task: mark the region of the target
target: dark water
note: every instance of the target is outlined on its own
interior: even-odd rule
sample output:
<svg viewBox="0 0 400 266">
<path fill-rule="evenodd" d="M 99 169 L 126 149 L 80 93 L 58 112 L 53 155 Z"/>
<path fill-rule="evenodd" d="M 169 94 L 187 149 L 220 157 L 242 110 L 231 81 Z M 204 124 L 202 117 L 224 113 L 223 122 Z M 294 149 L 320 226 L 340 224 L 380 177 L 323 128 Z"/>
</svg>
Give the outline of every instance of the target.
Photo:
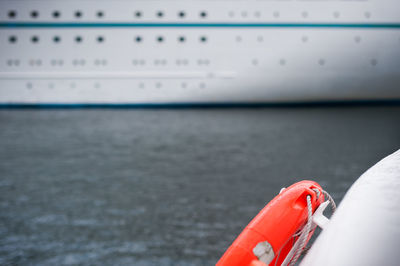
<svg viewBox="0 0 400 266">
<path fill-rule="evenodd" d="M 281 188 L 301 179 L 315 179 L 339 201 L 355 179 L 380 158 L 400 148 L 400 107 L 348 107 L 343 108 L 171 110 L 0 110 L 0 265 L 212 265 L 245 225 Z"/>
</svg>

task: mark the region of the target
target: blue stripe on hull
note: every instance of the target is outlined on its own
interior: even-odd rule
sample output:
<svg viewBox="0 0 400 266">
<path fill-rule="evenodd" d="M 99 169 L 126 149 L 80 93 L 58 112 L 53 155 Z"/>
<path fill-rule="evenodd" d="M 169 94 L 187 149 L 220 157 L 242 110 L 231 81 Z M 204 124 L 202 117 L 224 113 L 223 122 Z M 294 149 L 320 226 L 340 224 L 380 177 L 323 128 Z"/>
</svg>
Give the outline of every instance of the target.
<svg viewBox="0 0 400 266">
<path fill-rule="evenodd" d="M 236 103 L 232 102 L 226 103 L 219 102 L 213 103 L 201 103 L 197 102 L 177 103 L 36 103 L 38 104 L 30 103 L 0 103 L 0 108 L 3 109 L 77 109 L 96 108 L 119 109 L 174 109 L 197 108 L 249 108 L 272 107 L 318 107 L 329 106 L 333 107 L 338 106 L 383 106 L 387 105 L 400 106 L 400 97 L 399 99 L 365 100 L 344 100 L 301 102 L 271 102 L 249 103 L 240 102 Z"/>
</svg>

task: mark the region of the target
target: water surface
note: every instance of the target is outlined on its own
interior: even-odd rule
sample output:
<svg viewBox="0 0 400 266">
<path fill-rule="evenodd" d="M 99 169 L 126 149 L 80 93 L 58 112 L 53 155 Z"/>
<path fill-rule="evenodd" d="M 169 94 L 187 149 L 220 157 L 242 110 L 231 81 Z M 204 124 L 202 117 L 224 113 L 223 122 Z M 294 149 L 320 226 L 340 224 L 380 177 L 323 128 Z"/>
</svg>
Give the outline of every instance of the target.
<svg viewBox="0 0 400 266">
<path fill-rule="evenodd" d="M 315 179 L 339 201 L 352 183 L 368 168 L 380 159 L 400 147 L 400 107 L 348 107 L 344 108 L 297 108 L 172 110 L 0 110 L 0 265 L 213 265 L 240 231 L 260 209 L 284 187 L 303 179 Z"/>
</svg>

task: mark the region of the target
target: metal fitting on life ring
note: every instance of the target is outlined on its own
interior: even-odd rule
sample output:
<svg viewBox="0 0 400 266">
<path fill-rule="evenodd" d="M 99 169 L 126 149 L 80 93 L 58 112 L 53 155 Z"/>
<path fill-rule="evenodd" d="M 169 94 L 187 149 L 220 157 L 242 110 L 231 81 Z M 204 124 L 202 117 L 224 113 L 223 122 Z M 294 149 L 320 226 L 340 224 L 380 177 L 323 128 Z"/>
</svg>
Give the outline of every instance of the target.
<svg viewBox="0 0 400 266">
<path fill-rule="evenodd" d="M 318 183 L 306 180 L 296 183 L 289 187 L 281 190 L 281 192 L 260 211 L 258 215 L 250 222 L 227 250 L 218 262 L 216 266 L 242 266 L 281 265 L 300 236 L 301 231 L 307 222 L 309 217 L 309 208 L 311 207 L 313 214 L 324 200 L 323 190 Z M 307 243 L 316 228 L 313 227 L 304 239 Z"/>
</svg>

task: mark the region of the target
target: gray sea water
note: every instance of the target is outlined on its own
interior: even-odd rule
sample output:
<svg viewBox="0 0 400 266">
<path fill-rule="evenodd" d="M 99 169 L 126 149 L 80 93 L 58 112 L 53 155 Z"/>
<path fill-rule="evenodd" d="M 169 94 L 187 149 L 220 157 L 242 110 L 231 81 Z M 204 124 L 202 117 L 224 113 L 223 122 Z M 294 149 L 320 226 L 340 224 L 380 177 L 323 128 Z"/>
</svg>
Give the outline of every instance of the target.
<svg viewBox="0 0 400 266">
<path fill-rule="evenodd" d="M 345 107 L 341 108 L 296 108 L 176 110 L 0 110 L 0 265 L 212 265 L 257 212 L 284 187 L 303 179 L 315 179 L 339 201 L 350 186 L 363 172 L 383 157 L 400 148 L 400 107 Z"/>
</svg>

